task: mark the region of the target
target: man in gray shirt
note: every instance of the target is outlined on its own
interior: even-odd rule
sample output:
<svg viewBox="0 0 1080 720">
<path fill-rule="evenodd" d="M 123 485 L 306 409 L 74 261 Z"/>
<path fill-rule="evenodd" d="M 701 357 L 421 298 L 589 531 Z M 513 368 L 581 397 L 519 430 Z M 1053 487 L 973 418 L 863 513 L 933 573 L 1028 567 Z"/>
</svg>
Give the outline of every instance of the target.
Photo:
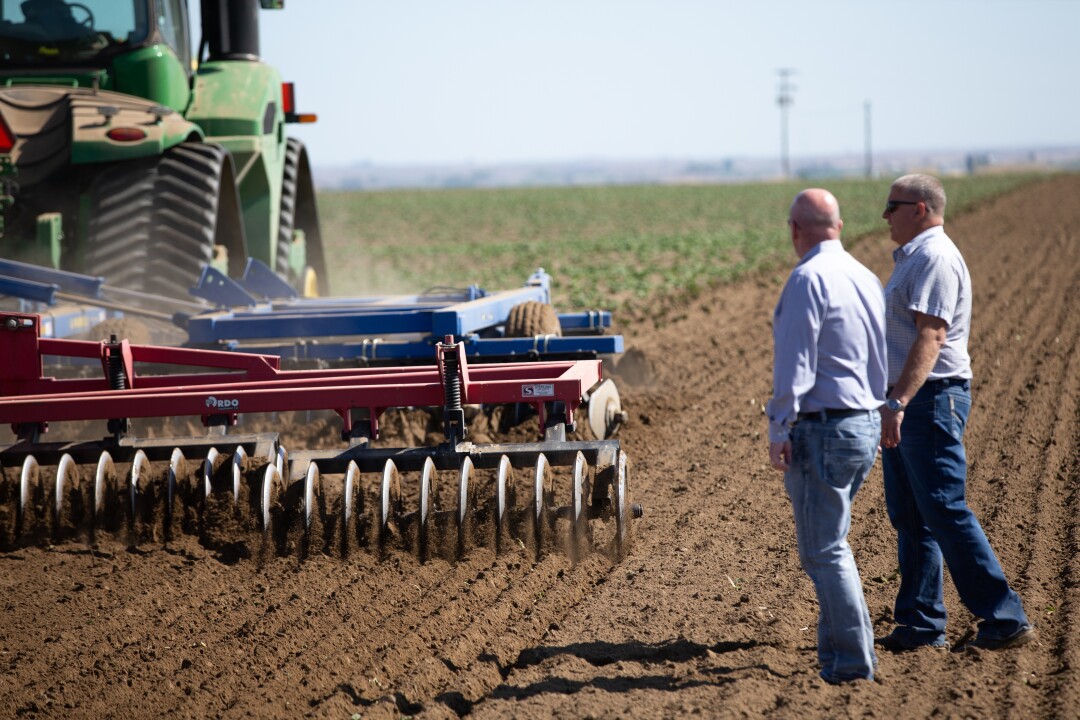
<svg viewBox="0 0 1080 720">
<path fill-rule="evenodd" d="M 879 279 L 844 250 L 839 238 L 843 224 L 836 199 L 825 189 L 807 189 L 795 196 L 788 219 L 793 246 L 800 260 L 783 289 L 773 320 L 774 352 L 773 396 L 768 405 L 770 463 L 785 474 L 785 486 L 793 508 L 800 563 L 813 582 L 819 602 L 818 653 L 822 678 L 831 683 L 873 678 L 876 664 L 871 623 L 853 553 L 847 541 L 851 503 L 874 462 L 880 433 L 878 408 L 884 403 L 886 378 L 884 300 Z"/>
<path fill-rule="evenodd" d="M 971 279 L 962 255 L 943 230 L 946 197 L 940 182 L 932 176 L 918 174 L 902 176 L 892 184 L 883 216 L 898 247 L 893 253 L 895 268 L 886 286 L 889 398 L 881 412 L 885 499 L 890 520 L 897 533 L 901 580 L 894 611 L 897 627 L 878 643 L 896 653 L 924 646 L 945 646 L 946 611 L 943 599 L 943 557 L 962 602 L 980 620 L 977 635 L 968 645 L 985 649 L 1013 648 L 1035 638 L 1018 595 L 1011 589 L 984 532 L 965 500 L 967 463 L 962 439 L 971 406 L 970 383 L 972 376 L 968 347 L 972 302 Z"/>
</svg>

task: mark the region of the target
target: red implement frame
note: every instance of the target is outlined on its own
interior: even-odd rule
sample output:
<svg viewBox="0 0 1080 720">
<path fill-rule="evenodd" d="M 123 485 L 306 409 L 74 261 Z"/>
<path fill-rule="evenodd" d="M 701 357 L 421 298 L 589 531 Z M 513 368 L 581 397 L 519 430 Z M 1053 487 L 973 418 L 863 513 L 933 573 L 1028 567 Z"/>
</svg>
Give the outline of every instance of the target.
<svg viewBox="0 0 1080 720">
<path fill-rule="evenodd" d="M 41 338 L 39 315 L 0 312 L 0 423 L 11 423 L 16 432 L 35 426 L 46 430 L 48 422 L 182 416 L 200 416 L 207 425 L 213 417 L 227 416 L 231 425 L 239 413 L 303 410 L 333 410 L 343 419 L 345 435 L 352 430 L 352 409 L 368 410 L 373 435 L 377 436 L 377 418 L 390 407 L 436 407 L 444 405 L 444 357 L 449 353 L 456 355 L 461 404 L 533 404 L 544 428 L 546 409 L 553 403 L 562 403 L 568 428 L 585 392 L 601 380 L 601 360 L 591 360 L 467 365 L 462 344 L 437 345 L 437 366 L 283 371 L 276 356 L 128 344 L 126 340 L 108 343 Z M 101 359 L 103 377 L 64 379 L 44 376 L 42 356 Z M 137 375 L 135 362 L 208 369 L 216 372 L 180 374 Z M 123 367 L 122 389 L 113 389 L 118 381 L 109 368 Z"/>
</svg>

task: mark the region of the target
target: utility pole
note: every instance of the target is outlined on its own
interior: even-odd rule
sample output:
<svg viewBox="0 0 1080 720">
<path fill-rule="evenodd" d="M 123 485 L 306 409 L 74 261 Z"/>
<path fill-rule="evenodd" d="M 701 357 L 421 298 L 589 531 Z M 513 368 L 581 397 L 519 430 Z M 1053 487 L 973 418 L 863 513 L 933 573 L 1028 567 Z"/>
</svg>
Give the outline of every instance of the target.
<svg viewBox="0 0 1080 720">
<path fill-rule="evenodd" d="M 871 104 L 868 99 L 864 104 L 864 125 L 865 147 L 865 174 L 868 179 L 873 178 L 873 166 L 871 144 Z"/>
<path fill-rule="evenodd" d="M 790 165 L 788 143 L 788 109 L 793 102 L 793 93 L 796 87 L 789 82 L 789 76 L 793 74 L 796 70 L 788 68 L 782 68 L 777 71 L 780 77 L 780 83 L 777 101 L 781 111 L 781 169 L 783 177 L 790 177 Z"/>
</svg>

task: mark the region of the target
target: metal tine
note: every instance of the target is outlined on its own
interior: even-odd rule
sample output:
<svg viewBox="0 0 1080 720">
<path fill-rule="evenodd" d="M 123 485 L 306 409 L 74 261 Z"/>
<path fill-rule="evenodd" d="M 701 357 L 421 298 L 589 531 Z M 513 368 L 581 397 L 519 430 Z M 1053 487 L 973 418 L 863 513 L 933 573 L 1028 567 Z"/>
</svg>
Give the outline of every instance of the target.
<svg viewBox="0 0 1080 720">
<path fill-rule="evenodd" d="M 211 479 L 214 471 L 214 466 L 219 456 L 219 453 L 216 447 L 211 447 L 207 454 L 203 464 L 203 499 L 204 501 L 210 497 L 212 489 Z"/>
<path fill-rule="evenodd" d="M 314 461 L 309 461 L 305 476 L 303 500 L 304 526 L 305 533 L 309 533 L 312 525 L 312 515 L 320 476 L 318 467 Z"/>
<path fill-rule="evenodd" d="M 129 489 L 130 533 L 130 545 L 137 546 L 139 539 L 139 496 L 146 493 L 139 488 L 151 482 L 152 471 L 151 464 L 145 453 L 141 449 L 136 451 L 131 466 Z M 142 481 L 145 475 L 145 482 Z"/>
<path fill-rule="evenodd" d="M 165 540 L 171 540 L 176 498 L 178 494 L 179 478 L 186 475 L 186 460 L 180 448 L 174 448 L 171 454 L 168 472 L 165 532 Z"/>
<path fill-rule="evenodd" d="M 457 522 L 457 556 L 460 560 L 464 555 L 466 548 L 467 536 L 470 525 L 471 515 L 474 511 L 472 496 L 470 492 L 470 480 L 474 467 L 471 458 L 465 456 L 460 469 L 458 489 L 458 504 L 456 516 Z"/>
<path fill-rule="evenodd" d="M 360 520 L 360 515 L 363 511 L 364 500 L 362 491 L 357 495 L 356 499 L 359 506 L 355 512 L 353 507 L 354 496 L 360 489 L 360 471 L 356 461 L 350 460 L 345 473 L 343 485 L 342 511 L 340 537 L 340 550 L 342 557 L 347 556 L 353 547 L 353 543 L 359 540 L 358 531 Z"/>
<path fill-rule="evenodd" d="M 433 511 L 435 484 L 437 480 L 435 465 L 432 459 L 428 456 L 425 460 L 421 476 L 418 539 L 418 556 L 421 563 L 427 560 L 428 552 L 429 524 Z"/>
<path fill-rule="evenodd" d="M 79 479 L 77 467 L 74 459 L 68 453 L 64 453 L 57 467 L 55 482 L 53 525 L 52 531 L 54 540 L 59 542 L 62 525 L 64 502 L 67 488 L 77 489 Z"/>
<path fill-rule="evenodd" d="M 36 458 L 32 455 L 26 455 L 20 474 L 20 487 L 19 510 L 17 518 L 17 528 L 16 537 L 26 531 L 25 525 L 27 512 L 30 500 L 31 485 L 38 486 L 40 481 L 40 469 Z"/>
<path fill-rule="evenodd" d="M 243 447 L 238 445 L 234 453 L 232 460 L 233 498 L 233 502 L 234 510 L 237 506 L 240 488 L 240 484 L 243 471 L 243 466 L 248 457 L 246 452 Z"/>
<path fill-rule="evenodd" d="M 616 542 L 615 546 L 617 559 L 622 560 L 629 551 L 630 537 L 630 517 L 628 513 L 633 509 L 629 506 L 628 469 L 628 459 L 624 452 L 619 452 L 617 475 L 615 481 L 614 495 L 616 530 Z"/>
<path fill-rule="evenodd" d="M 278 445 L 275 450 L 274 455 L 270 460 L 277 468 L 279 474 L 284 477 L 288 464 L 288 452 L 284 446 Z"/>
<path fill-rule="evenodd" d="M 545 454 L 540 453 L 537 458 L 534 477 L 532 519 L 533 543 L 537 562 L 540 559 L 543 545 L 544 527 L 548 517 L 546 496 L 552 489 L 552 470 Z"/>
<path fill-rule="evenodd" d="M 509 518 L 508 514 L 513 501 L 516 489 L 513 478 L 513 469 L 510 459 L 505 455 L 501 455 L 499 462 L 497 476 L 496 501 L 496 554 L 501 553 L 503 540 L 506 532 Z"/>
<path fill-rule="evenodd" d="M 579 451 L 575 457 L 573 468 L 572 485 L 571 518 L 570 557 L 573 562 L 577 562 L 580 558 L 586 527 L 586 510 L 584 506 L 587 482 L 588 464 L 583 454 Z"/>
<path fill-rule="evenodd" d="M 96 466 L 94 484 L 93 519 L 93 526 L 95 533 L 97 527 L 105 520 L 105 503 L 108 489 L 106 484 L 115 482 L 116 475 L 115 464 L 111 455 L 108 451 L 102 451 Z"/>
<path fill-rule="evenodd" d="M 345 477 L 344 486 L 343 515 L 344 527 L 348 528 L 350 520 L 352 516 L 352 502 L 355 488 L 359 485 L 360 473 L 359 467 L 355 461 L 350 460 Z"/>
<path fill-rule="evenodd" d="M 396 466 L 392 460 L 388 459 L 385 463 L 380 486 L 380 502 L 379 543 L 380 553 L 383 549 L 389 533 L 389 524 L 391 519 L 395 519 L 400 510 L 402 499 L 400 481 L 400 475 Z"/>
<path fill-rule="evenodd" d="M 272 515 L 270 511 L 273 499 L 275 485 L 281 492 L 282 480 L 282 474 L 278 464 L 269 464 L 264 473 L 262 485 L 260 489 L 259 514 L 260 523 L 263 531 L 264 538 L 270 535 Z"/>
</svg>

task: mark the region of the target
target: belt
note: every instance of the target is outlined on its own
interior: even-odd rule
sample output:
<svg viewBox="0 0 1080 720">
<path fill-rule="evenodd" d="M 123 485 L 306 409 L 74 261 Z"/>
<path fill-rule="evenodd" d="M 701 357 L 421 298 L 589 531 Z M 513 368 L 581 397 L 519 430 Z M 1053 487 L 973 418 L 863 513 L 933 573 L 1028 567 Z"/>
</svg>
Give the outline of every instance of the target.
<svg viewBox="0 0 1080 720">
<path fill-rule="evenodd" d="M 822 410 L 798 413 L 797 418 L 798 421 L 811 420 L 819 420 L 823 422 L 827 420 L 845 418 L 867 413 L 871 411 L 864 409 L 855 409 L 845 408 L 843 409 L 824 409 Z"/>
<path fill-rule="evenodd" d="M 937 390 L 949 387 L 966 385 L 970 383 L 971 378 L 951 377 L 947 377 L 932 380 L 928 380 L 923 384 L 922 388 L 929 388 Z M 887 394 L 891 394 L 894 387 L 892 384 L 887 387 Z"/>
</svg>

